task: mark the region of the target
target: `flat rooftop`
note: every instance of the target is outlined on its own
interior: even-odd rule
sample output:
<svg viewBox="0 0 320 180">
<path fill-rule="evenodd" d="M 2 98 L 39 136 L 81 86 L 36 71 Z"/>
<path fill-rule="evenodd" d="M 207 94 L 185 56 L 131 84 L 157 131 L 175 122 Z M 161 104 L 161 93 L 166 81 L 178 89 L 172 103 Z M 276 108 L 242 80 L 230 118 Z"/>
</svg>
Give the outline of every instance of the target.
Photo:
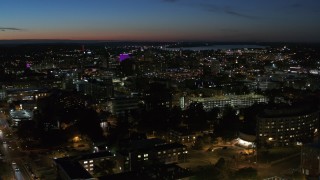
<svg viewBox="0 0 320 180">
<path fill-rule="evenodd" d="M 10 113 L 10 117 L 13 119 L 32 119 L 33 117 L 33 112 L 28 110 L 11 110 Z"/>
<path fill-rule="evenodd" d="M 57 165 L 61 167 L 68 176 L 72 179 L 90 179 L 94 178 L 90 175 L 90 173 L 85 170 L 80 164 L 80 163 L 76 161 L 72 161 L 67 159 L 63 159 L 64 158 L 60 159 L 56 159 L 54 160 Z"/>
</svg>

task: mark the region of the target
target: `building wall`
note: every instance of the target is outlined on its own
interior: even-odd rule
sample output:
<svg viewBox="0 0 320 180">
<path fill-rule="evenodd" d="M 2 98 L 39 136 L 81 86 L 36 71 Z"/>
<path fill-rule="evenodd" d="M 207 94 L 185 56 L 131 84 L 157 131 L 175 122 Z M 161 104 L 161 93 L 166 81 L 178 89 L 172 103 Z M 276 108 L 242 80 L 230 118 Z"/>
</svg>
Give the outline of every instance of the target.
<svg viewBox="0 0 320 180">
<path fill-rule="evenodd" d="M 266 117 L 257 117 L 257 137 L 260 144 L 266 143 L 268 141 L 276 145 L 286 145 L 295 144 L 298 142 L 308 142 L 312 141 L 316 131 L 317 131 L 319 120 L 319 111 L 301 115 L 291 116 L 284 116 L 278 115 L 280 116 Z"/>
<path fill-rule="evenodd" d="M 170 143 L 175 142 L 180 143 L 187 146 L 191 146 L 194 145 L 195 142 L 197 137 L 201 135 L 203 135 L 203 133 L 192 133 L 184 134 L 180 132 L 172 130 L 170 130 L 168 134 L 168 140 Z"/>
<path fill-rule="evenodd" d="M 124 113 L 127 111 L 131 110 L 138 109 L 139 101 L 137 98 L 113 98 L 115 99 L 111 99 L 108 104 L 108 107 L 112 114 L 116 115 Z"/>
<path fill-rule="evenodd" d="M 92 174 L 94 173 L 94 169 L 96 165 L 97 165 L 104 160 L 110 160 L 115 162 L 116 164 L 115 168 L 113 169 L 116 169 L 115 173 L 119 173 L 122 172 L 124 166 L 123 161 L 121 158 L 122 157 L 114 156 L 106 156 L 108 157 L 103 156 L 102 157 L 87 159 L 83 159 L 79 160 L 79 163 L 91 174 Z"/>
<path fill-rule="evenodd" d="M 0 100 L 4 100 L 7 96 L 6 92 L 4 90 L 0 90 Z"/>
<path fill-rule="evenodd" d="M 254 104 L 255 103 L 264 103 L 268 102 L 268 100 L 265 96 L 259 95 L 235 95 L 233 96 L 221 96 L 217 97 L 199 98 L 189 98 L 189 101 L 187 101 L 187 106 L 194 102 L 203 104 L 204 110 L 208 111 L 212 109 L 213 108 L 223 108 L 227 105 L 229 105 L 236 108 L 243 108 L 248 107 Z"/>
<path fill-rule="evenodd" d="M 127 164 L 128 169 L 126 170 L 133 170 L 138 169 L 145 164 L 149 164 L 155 162 L 159 162 L 167 164 L 172 163 L 176 163 L 186 161 L 187 151 L 185 146 L 181 146 L 179 147 L 175 147 L 163 149 L 161 148 L 156 148 L 148 150 L 143 151 L 145 150 L 130 152 L 127 158 L 127 162 L 124 163 Z"/>
</svg>

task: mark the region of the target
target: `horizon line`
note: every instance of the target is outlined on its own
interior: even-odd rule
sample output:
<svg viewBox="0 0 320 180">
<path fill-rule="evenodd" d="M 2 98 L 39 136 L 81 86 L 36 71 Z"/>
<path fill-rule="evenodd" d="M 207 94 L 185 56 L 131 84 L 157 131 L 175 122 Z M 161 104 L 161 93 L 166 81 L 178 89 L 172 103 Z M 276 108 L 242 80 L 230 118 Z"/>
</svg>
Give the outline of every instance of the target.
<svg viewBox="0 0 320 180">
<path fill-rule="evenodd" d="M 0 42 L 3 42 L 8 41 L 6 42 L 15 41 L 27 41 L 25 42 L 32 41 L 75 41 L 73 42 L 82 41 L 102 42 L 147 42 L 164 43 L 168 43 L 170 42 L 175 43 L 179 42 L 180 43 L 197 42 L 206 43 L 310 43 L 315 44 L 320 43 L 320 41 L 224 41 L 204 40 L 169 40 L 165 41 L 157 40 L 106 40 L 88 39 L 0 39 Z"/>
</svg>

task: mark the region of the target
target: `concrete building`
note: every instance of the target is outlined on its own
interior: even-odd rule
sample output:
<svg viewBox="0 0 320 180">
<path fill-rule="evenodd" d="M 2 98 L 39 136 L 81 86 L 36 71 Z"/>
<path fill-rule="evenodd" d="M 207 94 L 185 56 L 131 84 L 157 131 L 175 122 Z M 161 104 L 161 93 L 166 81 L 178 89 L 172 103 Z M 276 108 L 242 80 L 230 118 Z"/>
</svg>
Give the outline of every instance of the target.
<svg viewBox="0 0 320 180">
<path fill-rule="evenodd" d="M 93 82 L 89 82 L 86 80 L 76 81 L 75 84 L 75 88 L 77 91 L 82 93 L 86 95 L 89 95 L 95 98 L 96 99 L 103 99 L 110 98 L 114 96 L 114 89 L 111 78 L 108 80 L 98 80 Z"/>
<path fill-rule="evenodd" d="M 126 171 L 130 171 L 139 169 L 145 166 L 147 166 L 156 162 L 157 163 L 168 164 L 172 163 L 185 162 L 187 154 L 186 146 L 178 143 L 167 143 L 162 140 L 154 138 L 155 139 L 147 139 L 141 140 L 131 141 L 122 145 L 123 149 L 118 152 L 124 157 L 125 161 L 125 167 Z"/>
<path fill-rule="evenodd" d="M 202 134 L 199 132 L 193 132 L 186 130 L 178 129 L 180 130 L 174 129 L 176 130 L 170 130 L 168 134 L 168 141 L 171 142 L 175 142 L 180 143 L 187 146 L 191 146 L 194 145 L 195 142 L 197 137 Z"/>
<path fill-rule="evenodd" d="M 57 174 L 59 179 L 70 180 L 82 179 L 85 180 L 91 180 L 95 179 L 90 173 L 85 170 L 83 166 L 77 162 L 76 161 L 72 161 L 68 159 L 64 158 L 59 158 L 61 159 L 55 159 L 54 161 L 56 168 Z"/>
<path fill-rule="evenodd" d="M 283 146 L 284 145 L 290 145 L 302 143 L 311 142 L 315 135 L 318 130 L 319 118 L 319 112 L 316 108 L 307 106 L 303 107 L 294 107 L 286 105 L 285 107 L 279 106 L 268 109 L 265 109 L 262 113 L 257 116 L 257 136 L 259 144 L 271 143 L 271 144 Z"/>
<path fill-rule="evenodd" d="M 264 103 L 268 102 L 268 101 L 267 97 L 260 95 L 253 94 L 250 94 L 246 95 L 234 95 L 216 96 L 203 98 L 201 97 L 192 97 L 187 99 L 189 99 L 185 107 L 189 106 L 192 103 L 202 103 L 204 110 L 208 111 L 214 108 L 223 108 L 227 105 L 229 105 L 237 109 L 248 107 L 254 104 L 255 103 Z"/>
<path fill-rule="evenodd" d="M 0 89 L 0 100 L 4 100 L 7 96 L 7 94 L 5 90 Z"/>
<path fill-rule="evenodd" d="M 138 109 L 139 105 L 139 99 L 134 97 L 117 97 L 115 98 L 111 98 L 108 102 L 108 108 L 112 114 L 116 115 L 123 114 L 131 110 L 133 110 Z"/>
<path fill-rule="evenodd" d="M 123 161 L 122 157 L 118 156 L 117 156 L 109 151 L 102 151 L 104 152 L 99 152 L 95 153 L 85 154 L 77 156 L 67 157 L 55 159 L 54 160 L 58 174 L 58 176 L 62 179 L 93 179 L 95 170 L 94 169 L 100 163 L 105 160 L 110 160 L 114 162 L 115 162 L 114 173 L 121 173 L 123 170 Z"/>
</svg>

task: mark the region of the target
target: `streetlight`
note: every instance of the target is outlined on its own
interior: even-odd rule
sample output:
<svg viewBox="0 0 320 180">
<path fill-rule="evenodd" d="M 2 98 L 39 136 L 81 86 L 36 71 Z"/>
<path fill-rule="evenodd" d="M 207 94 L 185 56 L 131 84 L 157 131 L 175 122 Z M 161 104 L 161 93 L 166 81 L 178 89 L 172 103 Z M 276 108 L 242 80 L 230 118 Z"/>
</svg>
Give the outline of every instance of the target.
<svg viewBox="0 0 320 180">
<path fill-rule="evenodd" d="M 74 142 L 79 142 L 80 141 L 80 137 L 79 136 L 75 136 L 73 139 Z"/>
</svg>

